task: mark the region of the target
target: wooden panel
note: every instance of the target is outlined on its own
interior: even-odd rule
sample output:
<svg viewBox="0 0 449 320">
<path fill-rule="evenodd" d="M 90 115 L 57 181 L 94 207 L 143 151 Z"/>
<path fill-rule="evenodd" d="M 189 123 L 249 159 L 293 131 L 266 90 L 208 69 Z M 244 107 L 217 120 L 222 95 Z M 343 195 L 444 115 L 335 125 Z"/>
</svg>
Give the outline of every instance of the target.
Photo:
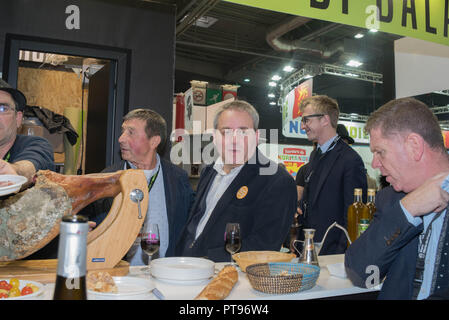
<svg viewBox="0 0 449 320">
<path fill-rule="evenodd" d="M 44 260 L 22 260 L 6 262 L 0 262 L 0 278 L 12 278 L 14 277 L 23 280 L 32 280 L 45 283 L 55 282 L 56 277 L 57 265 L 58 259 L 46 259 Z M 125 261 L 121 261 L 114 267 L 94 271 L 106 271 L 113 276 L 126 276 L 129 272 L 129 263 Z"/>
</svg>

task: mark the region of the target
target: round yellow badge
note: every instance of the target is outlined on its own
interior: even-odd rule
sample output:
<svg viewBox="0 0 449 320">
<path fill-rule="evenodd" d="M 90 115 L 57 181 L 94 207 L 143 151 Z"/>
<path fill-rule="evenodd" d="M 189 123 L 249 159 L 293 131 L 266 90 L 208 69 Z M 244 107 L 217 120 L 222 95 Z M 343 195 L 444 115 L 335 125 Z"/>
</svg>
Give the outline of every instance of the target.
<svg viewBox="0 0 449 320">
<path fill-rule="evenodd" d="M 242 186 L 238 191 L 236 195 L 237 199 L 242 199 L 247 196 L 248 191 L 248 187 L 246 186 Z"/>
</svg>

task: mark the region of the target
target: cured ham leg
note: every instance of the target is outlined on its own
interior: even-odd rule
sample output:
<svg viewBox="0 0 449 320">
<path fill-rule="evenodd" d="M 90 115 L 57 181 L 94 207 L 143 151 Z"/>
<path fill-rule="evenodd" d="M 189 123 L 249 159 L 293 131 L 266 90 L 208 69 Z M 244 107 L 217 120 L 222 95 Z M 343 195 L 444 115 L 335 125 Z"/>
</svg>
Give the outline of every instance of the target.
<svg viewBox="0 0 449 320">
<path fill-rule="evenodd" d="M 47 170 L 39 170 L 36 176 L 36 185 L 51 182 L 55 183 L 64 188 L 72 203 L 72 214 L 75 214 L 85 207 L 89 204 L 99 199 L 107 197 L 115 197 L 121 190 L 119 180 L 123 172 L 124 171 L 119 171 L 111 173 L 104 173 L 81 175 L 63 175 Z"/>
<path fill-rule="evenodd" d="M 91 174 L 79 176 L 58 174 L 50 171 L 39 171 L 36 176 L 34 186 L 24 191 L 0 201 L 0 261 L 8 261 L 24 258 L 45 246 L 49 242 L 59 233 L 59 226 L 62 216 L 69 214 L 75 214 L 93 201 L 106 197 L 115 197 L 121 190 L 119 179 L 124 171 L 112 173 Z"/>
</svg>

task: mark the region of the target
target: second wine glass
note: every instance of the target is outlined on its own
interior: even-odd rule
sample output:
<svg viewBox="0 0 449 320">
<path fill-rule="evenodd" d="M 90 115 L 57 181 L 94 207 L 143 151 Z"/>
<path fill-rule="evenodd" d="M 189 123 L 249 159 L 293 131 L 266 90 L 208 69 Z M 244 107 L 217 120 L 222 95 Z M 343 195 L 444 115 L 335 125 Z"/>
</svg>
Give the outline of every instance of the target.
<svg viewBox="0 0 449 320">
<path fill-rule="evenodd" d="M 225 247 L 226 251 L 230 253 L 231 257 L 231 264 L 235 264 L 233 261 L 232 255 L 236 253 L 240 250 L 241 246 L 241 240 L 240 225 L 237 223 L 227 223 L 225 233 Z"/>
<path fill-rule="evenodd" d="M 158 224 L 148 224 L 143 230 L 141 234 L 141 247 L 144 252 L 148 255 L 148 266 L 141 271 L 149 271 L 149 265 L 152 259 L 152 255 L 158 251 L 160 247 L 160 240 Z"/>
</svg>

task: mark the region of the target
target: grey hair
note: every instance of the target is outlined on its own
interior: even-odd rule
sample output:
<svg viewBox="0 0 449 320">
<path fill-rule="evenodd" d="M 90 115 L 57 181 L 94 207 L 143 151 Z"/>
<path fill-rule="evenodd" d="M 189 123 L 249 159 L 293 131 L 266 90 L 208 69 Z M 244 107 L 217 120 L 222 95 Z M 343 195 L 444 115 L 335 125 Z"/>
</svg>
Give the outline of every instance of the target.
<svg viewBox="0 0 449 320">
<path fill-rule="evenodd" d="M 124 116 L 123 121 L 134 119 L 138 119 L 142 120 L 146 122 L 145 129 L 146 134 L 148 138 L 155 136 L 160 136 L 161 139 L 160 146 L 162 149 L 165 144 L 167 137 L 167 125 L 165 119 L 161 115 L 154 111 L 146 108 L 136 109 L 132 110 Z"/>
<path fill-rule="evenodd" d="M 218 129 L 218 120 L 221 115 L 224 111 L 231 110 L 235 110 L 244 112 L 248 113 L 251 117 L 253 121 L 253 126 L 255 131 L 256 130 L 258 129 L 259 121 L 259 115 L 256 109 L 252 105 L 245 101 L 241 100 L 235 100 L 220 107 L 215 115 L 214 121 L 213 126 L 214 124 L 214 129 Z"/>
</svg>

